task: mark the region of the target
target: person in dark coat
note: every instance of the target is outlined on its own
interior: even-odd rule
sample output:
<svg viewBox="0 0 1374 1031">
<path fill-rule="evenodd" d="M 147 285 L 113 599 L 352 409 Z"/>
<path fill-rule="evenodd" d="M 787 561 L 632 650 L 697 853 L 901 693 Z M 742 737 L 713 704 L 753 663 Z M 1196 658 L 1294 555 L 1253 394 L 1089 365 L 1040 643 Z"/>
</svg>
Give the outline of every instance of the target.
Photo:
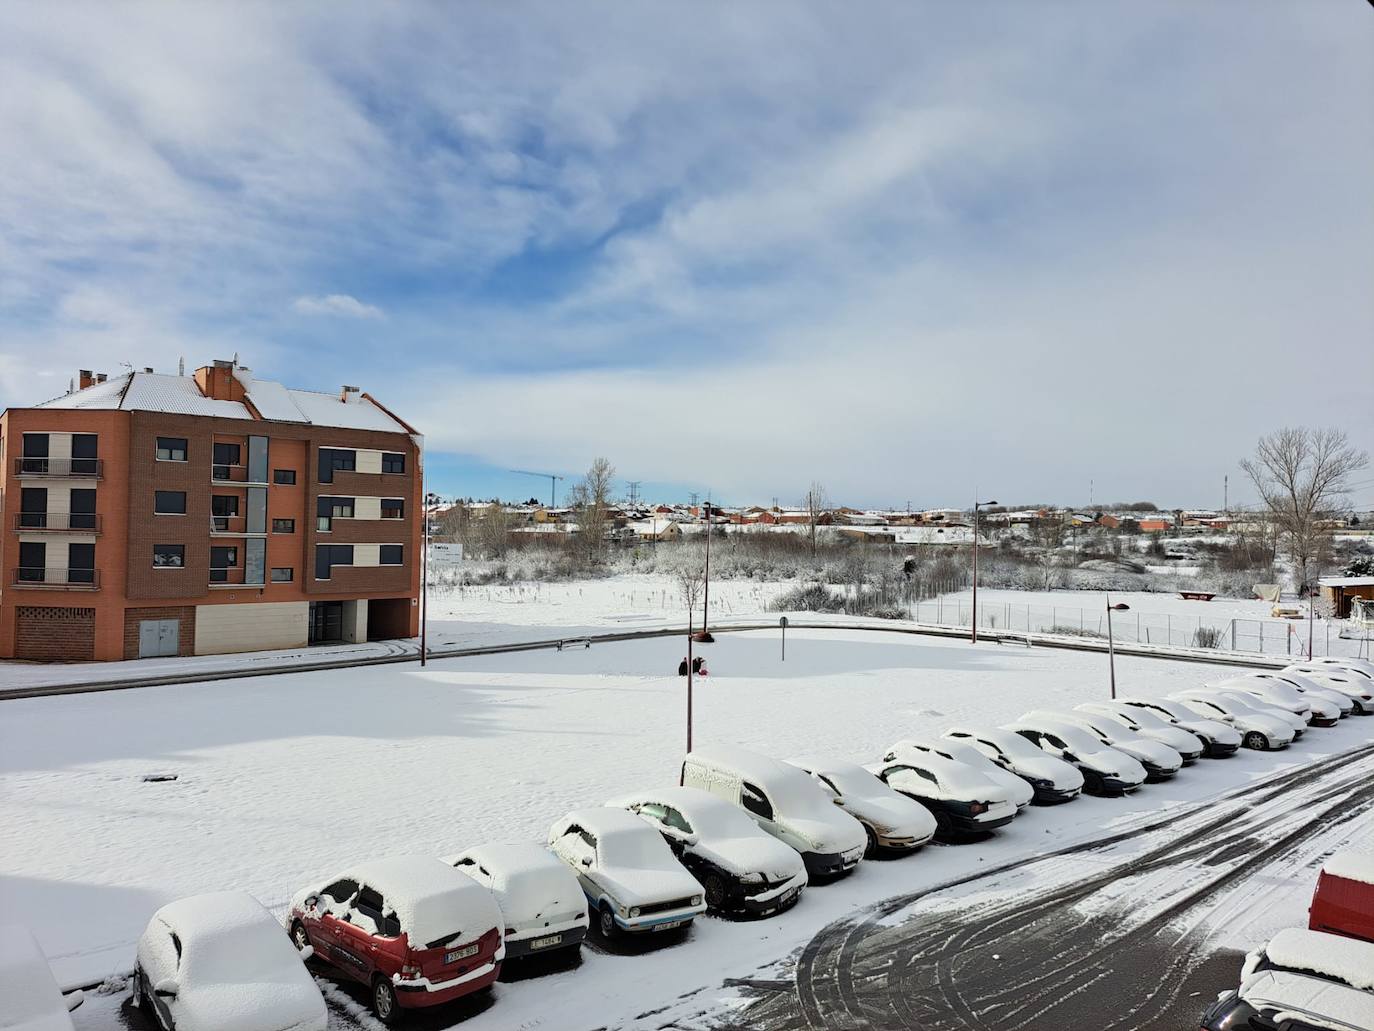
<svg viewBox="0 0 1374 1031">
<path fill-rule="evenodd" d="M 684 656 L 681 661 L 678 668 L 678 676 L 688 676 L 688 659 Z"/>
<path fill-rule="evenodd" d="M 702 671 L 704 663 L 704 657 L 700 656 L 695 656 L 692 661 L 692 670 L 694 674 L 700 674 Z"/>
</svg>

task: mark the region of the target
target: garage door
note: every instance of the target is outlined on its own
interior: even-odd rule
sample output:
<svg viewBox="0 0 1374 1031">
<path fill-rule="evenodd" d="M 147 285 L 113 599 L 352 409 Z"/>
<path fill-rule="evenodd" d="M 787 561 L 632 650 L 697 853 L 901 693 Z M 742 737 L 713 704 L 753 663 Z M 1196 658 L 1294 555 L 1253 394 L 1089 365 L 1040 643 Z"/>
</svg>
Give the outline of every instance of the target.
<svg viewBox="0 0 1374 1031">
<path fill-rule="evenodd" d="M 174 656 L 178 655 L 180 621 L 176 619 L 159 619 L 155 620 L 141 620 L 139 626 L 139 658 Z"/>
</svg>

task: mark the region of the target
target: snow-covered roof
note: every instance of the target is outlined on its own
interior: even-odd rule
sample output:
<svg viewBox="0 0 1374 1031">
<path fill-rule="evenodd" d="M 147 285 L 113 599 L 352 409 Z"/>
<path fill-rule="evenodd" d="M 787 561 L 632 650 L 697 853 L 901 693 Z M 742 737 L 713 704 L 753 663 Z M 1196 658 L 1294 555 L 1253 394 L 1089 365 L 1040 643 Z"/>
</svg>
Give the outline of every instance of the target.
<svg viewBox="0 0 1374 1031">
<path fill-rule="evenodd" d="M 1323 587 L 1340 587 L 1369 586 L 1374 585 L 1374 576 L 1342 576 L 1340 577 L 1323 577 L 1318 580 L 1319 585 Z"/>
<path fill-rule="evenodd" d="M 1323 865 L 1322 871 L 1330 875 L 1367 884 L 1374 885 L 1374 854 L 1346 851 L 1333 854 Z"/>
<path fill-rule="evenodd" d="M 37 405 L 36 408 L 61 409 L 146 411 L 245 420 L 255 419 L 253 411 L 242 402 L 206 398 L 193 377 L 137 371 L 128 373 Z M 265 420 L 299 423 L 338 428 L 403 433 L 411 431 L 374 402 L 360 394 L 348 394 L 348 401 L 332 394 L 290 389 L 275 381 L 256 379 L 248 369 L 234 368 L 234 376 L 244 388 L 247 401 Z"/>
<path fill-rule="evenodd" d="M 1273 965 L 1299 973 L 1308 972 L 1324 977 L 1337 979 L 1361 991 L 1374 991 L 1374 944 L 1338 935 L 1301 928 L 1288 928 L 1275 935 L 1263 950 Z"/>
<path fill-rule="evenodd" d="M 401 856 L 367 862 L 353 867 L 345 875 L 368 885 L 382 894 L 388 910 L 393 910 L 412 941 L 425 944 L 457 933 L 465 940 L 479 936 L 499 923 L 499 913 L 489 893 L 441 859 L 423 856 Z"/>
</svg>

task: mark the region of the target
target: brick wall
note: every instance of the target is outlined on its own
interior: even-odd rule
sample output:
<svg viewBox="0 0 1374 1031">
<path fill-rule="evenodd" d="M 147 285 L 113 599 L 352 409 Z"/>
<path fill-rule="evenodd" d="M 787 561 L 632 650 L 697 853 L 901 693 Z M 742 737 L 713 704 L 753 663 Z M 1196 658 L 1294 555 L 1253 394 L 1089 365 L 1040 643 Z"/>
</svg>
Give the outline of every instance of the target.
<svg viewBox="0 0 1374 1031">
<path fill-rule="evenodd" d="M 165 606 L 153 607 L 126 608 L 124 612 L 124 659 L 136 659 L 139 655 L 139 642 L 140 620 L 178 619 L 178 656 L 189 656 L 194 654 L 194 640 L 196 616 L 196 606 Z"/>
<path fill-rule="evenodd" d="M 24 659 L 70 661 L 88 661 L 94 658 L 95 642 L 95 609 L 51 606 L 18 606 L 15 611 L 15 657 Z"/>
</svg>

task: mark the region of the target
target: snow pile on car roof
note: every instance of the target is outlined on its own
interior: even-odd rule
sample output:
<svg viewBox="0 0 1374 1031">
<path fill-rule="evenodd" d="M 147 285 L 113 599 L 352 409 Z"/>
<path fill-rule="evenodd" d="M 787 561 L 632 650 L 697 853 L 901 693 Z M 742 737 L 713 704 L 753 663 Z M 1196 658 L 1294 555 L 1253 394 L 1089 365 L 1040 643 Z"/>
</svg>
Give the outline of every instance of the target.
<svg viewBox="0 0 1374 1031">
<path fill-rule="evenodd" d="M 567 918 L 578 912 L 585 912 L 585 898 L 575 874 L 545 847 L 534 843 L 497 843 L 475 847 L 451 858 L 450 862 L 469 857 L 487 870 L 492 879 L 492 889 L 508 924 Z"/>
<path fill-rule="evenodd" d="M 394 911 L 414 948 L 445 939 L 453 940 L 477 938 L 501 922 L 500 913 L 493 898 L 486 890 L 442 860 L 420 856 L 404 856 L 365 863 L 351 869 L 350 876 L 382 893 L 386 911 Z"/>
<path fill-rule="evenodd" d="M 1330 875 L 1367 884 L 1374 885 L 1374 854 L 1347 851 L 1334 853 L 1323 865 L 1322 870 Z"/>
<path fill-rule="evenodd" d="M 1291 928 L 1278 932 L 1263 951 L 1274 966 L 1298 973 L 1309 972 L 1320 977 L 1335 978 L 1361 991 L 1374 991 L 1374 944 L 1328 933 L 1301 928 Z"/>
</svg>

